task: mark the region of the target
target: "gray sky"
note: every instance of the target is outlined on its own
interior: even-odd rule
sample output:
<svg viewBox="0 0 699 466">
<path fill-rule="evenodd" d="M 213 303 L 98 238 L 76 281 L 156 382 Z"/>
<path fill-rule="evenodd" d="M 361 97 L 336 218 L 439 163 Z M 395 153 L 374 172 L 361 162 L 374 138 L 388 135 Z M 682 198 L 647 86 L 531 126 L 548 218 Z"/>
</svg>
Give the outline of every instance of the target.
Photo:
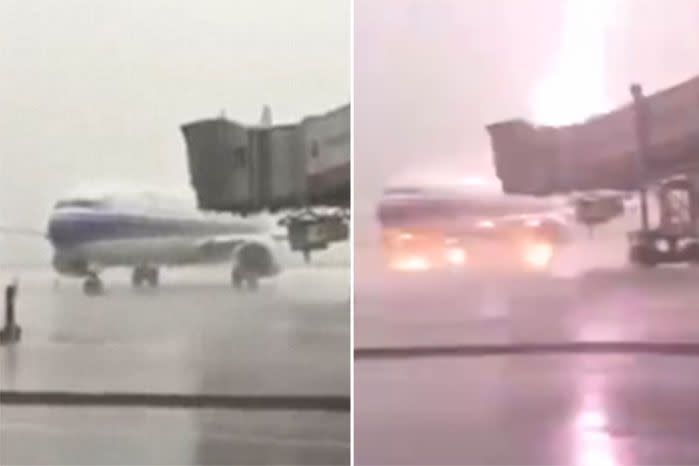
<svg viewBox="0 0 699 466">
<path fill-rule="evenodd" d="M 294 121 L 307 114 L 324 111 L 349 102 L 351 89 L 350 64 L 350 0 L 196 0 L 0 0 L 0 214 L 3 224 L 43 226 L 54 200 L 79 186 L 105 183 L 158 186 L 168 189 L 189 189 L 185 150 L 179 124 L 216 115 L 224 108 L 228 117 L 247 122 L 257 122 L 263 103 L 271 104 L 275 121 Z M 0 260 L 18 260 L 16 239 L 0 238 Z M 10 243 L 16 254 L 9 254 Z"/>
<path fill-rule="evenodd" d="M 630 82 L 639 81 L 649 93 L 699 74 L 699 0 L 355 0 L 355 204 L 360 231 L 363 217 L 371 212 L 382 186 L 390 179 L 416 173 L 437 172 L 465 175 L 474 172 L 492 174 L 489 143 L 484 125 L 513 117 L 540 117 L 562 112 L 566 105 L 579 111 L 603 111 L 628 100 Z"/>
</svg>

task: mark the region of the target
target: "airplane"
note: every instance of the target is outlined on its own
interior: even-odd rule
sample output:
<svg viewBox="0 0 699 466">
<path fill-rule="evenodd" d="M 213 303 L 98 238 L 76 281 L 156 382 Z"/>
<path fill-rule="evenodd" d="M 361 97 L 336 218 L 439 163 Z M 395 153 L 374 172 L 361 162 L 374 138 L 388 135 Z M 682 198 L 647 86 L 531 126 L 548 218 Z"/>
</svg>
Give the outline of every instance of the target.
<svg viewBox="0 0 699 466">
<path fill-rule="evenodd" d="M 515 196 L 503 194 L 497 185 L 480 179 L 467 179 L 462 182 L 451 184 L 408 184 L 392 186 L 385 189 L 377 210 L 386 262 L 390 270 L 405 272 L 450 268 L 509 269 L 535 271 L 545 271 L 550 268 L 557 248 L 571 239 L 571 207 L 568 200 L 559 198 L 541 198 L 530 196 Z"/>
<path fill-rule="evenodd" d="M 145 286 L 157 287 L 159 283 L 159 268 L 192 264 L 232 263 L 231 282 L 234 288 L 257 290 L 259 279 L 278 275 L 281 271 L 279 251 L 276 246 L 281 237 L 273 233 L 270 226 L 259 220 L 202 212 L 192 207 L 185 207 L 161 196 L 145 192 L 134 195 L 106 194 L 86 196 L 74 196 L 60 200 L 55 205 L 49 218 L 46 236 L 53 248 L 52 266 L 60 275 L 84 278 L 83 291 L 88 295 L 102 294 L 105 288 L 99 274 L 104 270 L 113 267 L 132 267 L 132 285 L 137 288 Z"/>
</svg>

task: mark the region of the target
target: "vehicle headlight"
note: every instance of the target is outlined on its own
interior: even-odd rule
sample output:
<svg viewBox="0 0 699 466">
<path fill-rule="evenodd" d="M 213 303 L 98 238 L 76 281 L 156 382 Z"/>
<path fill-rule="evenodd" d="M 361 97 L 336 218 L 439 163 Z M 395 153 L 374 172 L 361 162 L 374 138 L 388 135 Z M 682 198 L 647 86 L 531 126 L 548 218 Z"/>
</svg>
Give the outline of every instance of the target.
<svg viewBox="0 0 699 466">
<path fill-rule="evenodd" d="M 446 258 L 449 263 L 453 265 L 463 265 L 466 261 L 466 254 L 463 248 L 453 247 L 447 249 L 446 254 Z"/>
<path fill-rule="evenodd" d="M 486 229 L 491 229 L 495 228 L 495 223 L 491 220 L 489 220 L 485 219 L 487 220 L 482 220 L 477 223 L 477 227 L 479 228 Z"/>
<path fill-rule="evenodd" d="M 392 268 L 402 271 L 421 271 L 429 269 L 431 266 L 430 262 L 425 258 L 421 256 L 411 256 L 407 257 L 403 257 L 396 260 L 392 263 Z"/>
<path fill-rule="evenodd" d="M 524 252 L 524 260 L 530 265 L 536 268 L 544 268 L 548 266 L 553 256 L 553 246 L 548 243 L 534 243 L 526 246 Z"/>
</svg>

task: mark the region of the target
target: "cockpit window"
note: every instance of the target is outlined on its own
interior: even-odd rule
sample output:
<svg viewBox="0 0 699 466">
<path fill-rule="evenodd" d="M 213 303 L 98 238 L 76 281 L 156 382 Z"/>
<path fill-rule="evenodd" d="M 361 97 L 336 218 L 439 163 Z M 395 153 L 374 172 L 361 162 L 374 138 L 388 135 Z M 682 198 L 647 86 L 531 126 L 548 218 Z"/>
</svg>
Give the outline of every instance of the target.
<svg viewBox="0 0 699 466">
<path fill-rule="evenodd" d="M 422 190 L 418 188 L 400 187 L 394 188 L 388 188 L 383 192 L 387 195 L 417 195 L 422 193 Z"/>
<path fill-rule="evenodd" d="M 55 206 L 56 209 L 71 207 L 96 208 L 102 205 L 102 202 L 98 200 L 78 199 L 72 199 L 70 200 L 66 200 L 58 201 Z"/>
</svg>

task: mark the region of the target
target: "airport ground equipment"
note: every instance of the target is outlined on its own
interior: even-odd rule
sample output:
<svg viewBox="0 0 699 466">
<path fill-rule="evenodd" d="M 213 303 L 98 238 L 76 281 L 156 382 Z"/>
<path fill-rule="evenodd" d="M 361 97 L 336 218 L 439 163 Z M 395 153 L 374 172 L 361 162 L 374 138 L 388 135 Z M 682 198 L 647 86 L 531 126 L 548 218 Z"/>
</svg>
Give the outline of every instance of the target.
<svg viewBox="0 0 699 466">
<path fill-rule="evenodd" d="M 15 304 L 18 288 L 17 282 L 12 283 L 7 285 L 5 289 L 5 323 L 3 327 L 0 331 L 0 344 L 4 344 L 15 343 L 20 341 L 22 328 L 16 323 L 15 312 Z"/>
<path fill-rule="evenodd" d="M 612 219 L 620 216 L 626 211 L 625 202 L 625 198 L 617 193 L 604 193 L 596 192 L 594 193 L 584 193 L 581 195 L 573 197 L 572 201 L 575 211 L 575 216 L 576 222 L 587 227 L 591 234 L 596 226 L 606 223 Z"/>
<path fill-rule="evenodd" d="M 488 126 L 496 172 L 506 193 L 530 194 L 543 196 L 607 190 L 639 193 L 640 228 L 629 233 L 629 257 L 633 264 L 648 266 L 669 262 L 699 262 L 699 235 L 697 228 L 699 173 L 699 75 L 671 88 L 644 97 L 641 85 L 632 85 L 630 89 L 632 98 L 630 103 L 608 113 L 593 117 L 582 123 L 562 127 L 536 126 L 523 120 L 513 120 L 496 123 Z M 656 197 L 659 217 L 657 226 L 652 226 L 649 211 L 649 196 L 652 192 Z"/>
<path fill-rule="evenodd" d="M 325 249 L 333 242 L 346 240 L 349 236 L 349 209 L 337 209 L 319 214 L 311 208 L 289 213 L 281 222 L 287 228 L 291 250 L 302 252 L 307 263 L 310 259 L 310 251 Z"/>
<path fill-rule="evenodd" d="M 643 266 L 654 266 L 658 264 L 682 262 L 699 263 L 699 235 L 697 229 L 697 214 L 699 210 L 698 196 L 699 191 L 696 177 L 681 175 L 660 181 L 656 189 L 659 217 L 657 227 L 650 227 L 647 218 L 642 223 L 641 228 L 628 234 L 630 247 L 629 258 L 633 264 Z"/>
<path fill-rule="evenodd" d="M 186 144 L 191 186 L 196 191 L 198 205 L 201 209 L 234 213 L 244 215 L 261 212 L 281 213 L 287 230 L 292 249 L 300 251 L 308 258 L 311 251 L 325 248 L 330 242 L 346 240 L 350 234 L 347 224 L 351 193 L 350 167 L 351 145 L 350 128 L 351 114 L 349 104 L 321 115 L 308 117 L 295 124 L 254 126 L 245 126 L 222 117 L 197 121 L 181 126 Z"/>
</svg>

